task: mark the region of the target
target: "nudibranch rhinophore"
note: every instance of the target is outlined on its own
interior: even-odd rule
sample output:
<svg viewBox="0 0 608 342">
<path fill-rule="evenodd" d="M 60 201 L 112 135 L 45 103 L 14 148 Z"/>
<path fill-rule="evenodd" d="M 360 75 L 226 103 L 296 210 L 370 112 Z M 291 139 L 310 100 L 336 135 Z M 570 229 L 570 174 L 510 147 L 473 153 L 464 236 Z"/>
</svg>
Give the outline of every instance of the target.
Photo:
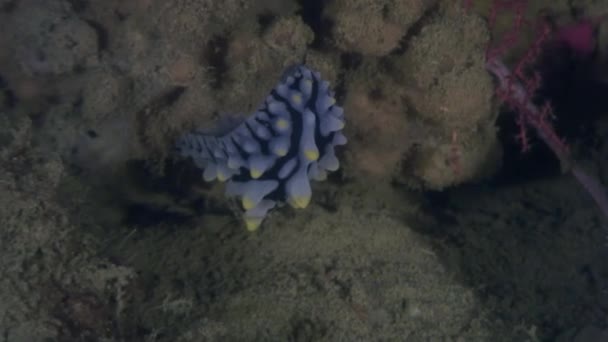
<svg viewBox="0 0 608 342">
<path fill-rule="evenodd" d="M 312 196 L 310 180 L 325 180 L 328 171 L 336 171 L 340 166 L 333 147 L 346 144 L 347 140 L 342 131 L 344 124 L 343 108 L 338 106 L 327 81 L 321 79 L 320 74 L 303 65 L 299 65 L 288 69 L 259 109 L 227 133 L 219 136 L 197 131 L 183 135 L 177 142 L 177 151 L 184 157 L 191 157 L 197 166 L 204 169 L 203 175 L 204 181 L 227 181 L 226 195 L 240 197 L 244 212 L 243 216 L 248 230 L 254 230 L 258 228 L 269 211 L 277 205 L 285 202 L 296 208 L 307 208 Z"/>
</svg>

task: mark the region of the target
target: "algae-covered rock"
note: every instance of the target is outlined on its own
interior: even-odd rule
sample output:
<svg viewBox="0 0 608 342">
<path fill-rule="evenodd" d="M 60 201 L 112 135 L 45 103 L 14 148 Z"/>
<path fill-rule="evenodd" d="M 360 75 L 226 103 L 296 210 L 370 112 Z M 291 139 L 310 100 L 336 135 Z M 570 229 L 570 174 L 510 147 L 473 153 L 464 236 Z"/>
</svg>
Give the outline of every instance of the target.
<svg viewBox="0 0 608 342">
<path fill-rule="evenodd" d="M 406 34 L 409 28 L 423 16 L 425 12 L 435 4 L 437 0 L 410 0 L 406 1 L 390 0 L 375 1 L 371 0 L 337 0 L 330 5 L 326 13 L 334 22 L 332 34 L 336 46 L 342 50 L 356 52 L 372 56 L 382 56 L 397 48 L 401 40 Z"/>
<path fill-rule="evenodd" d="M 481 179 L 499 165 L 501 147 L 495 134 L 496 109 L 492 104 L 493 85 L 482 64 L 489 37 L 485 22 L 474 15 L 487 9 L 487 1 L 474 1 L 473 12 L 461 12 L 457 0 L 339 0 L 327 1 L 227 0 L 144 0 L 70 1 L 0 0 L 0 276 L 0 336 L 7 341 L 349 341 L 397 340 L 428 341 L 533 341 L 553 338 L 586 325 L 605 323 L 601 284 L 605 277 L 601 227 L 592 211 L 576 205 L 587 203 L 571 182 L 552 181 L 531 187 L 527 183 L 502 196 L 496 186 L 481 194 L 477 187 L 461 187 L 447 193 L 403 191 L 403 187 L 439 190 Z M 304 63 L 331 83 L 338 105 L 343 107 L 348 144 L 337 154 L 342 168 L 326 181 L 312 184 L 315 193 L 307 210 L 280 209 L 268 215 L 268 224 L 253 234 L 243 231 L 220 187 L 203 183 L 200 169 L 171 155 L 176 137 L 195 128 L 213 131 L 216 125 L 257 108 L 289 65 Z M 606 7 L 601 1 L 587 0 L 567 5 L 588 14 Z M 534 0 L 528 8 L 532 15 L 548 1 Z"/>
<path fill-rule="evenodd" d="M 415 122 L 411 120 L 403 98 L 403 88 L 386 72 L 381 71 L 379 65 L 372 63 L 366 63 L 356 72 L 350 74 L 347 79 L 348 86 L 344 103 L 345 112 L 348 113 L 348 124 L 345 129 L 350 140 L 348 150 L 345 156 L 350 167 L 345 172 L 354 178 L 375 179 L 370 184 L 377 182 L 390 182 L 400 161 L 411 147 L 415 140 L 414 135 L 421 136 L 414 131 Z"/>
<path fill-rule="evenodd" d="M 260 36 L 246 30 L 235 31 L 227 45 L 225 64 L 227 69 L 222 78 L 221 89 L 218 89 L 216 97 L 223 113 L 249 113 L 258 107 L 287 67 L 301 63 L 304 59 L 307 46 L 312 42 L 314 35 L 312 31 L 299 16 L 290 16 L 277 19 Z"/>
<path fill-rule="evenodd" d="M 16 3 L 11 15 L 4 14 L 0 24 L 0 30 L 7 33 L 12 43 L 12 51 L 25 73 L 32 75 L 57 75 L 71 73 L 76 69 L 91 66 L 97 63 L 98 37 L 94 28 L 70 11 L 70 7 L 68 1 L 55 1 L 41 2 L 33 0 L 27 0 Z M 10 29 L 17 26 L 18 30 Z"/>
<path fill-rule="evenodd" d="M 439 16 L 423 27 L 418 35 L 411 40 L 409 48 L 403 56 L 397 57 L 397 64 L 406 78 L 411 80 L 412 86 L 418 91 L 409 97 L 421 119 L 435 123 L 448 131 L 454 129 L 469 131 L 475 130 L 480 122 L 493 118 L 492 109 L 492 101 L 494 89 L 491 77 L 485 69 L 485 50 L 489 41 L 489 35 L 481 18 L 461 12 Z"/>
<path fill-rule="evenodd" d="M 440 140 L 431 139 L 424 142 L 418 147 L 412 150 L 403 161 L 401 165 L 401 173 L 396 179 L 405 182 L 409 187 L 436 190 L 442 190 L 449 187 L 477 180 L 489 178 L 499 167 L 502 154 L 502 149 L 496 135 L 496 131 L 492 126 L 488 126 L 485 130 L 479 131 L 463 140 L 456 135 L 444 142 Z"/>
<path fill-rule="evenodd" d="M 339 78 L 343 72 L 340 67 L 340 56 L 336 54 L 322 51 L 314 50 L 309 50 L 306 54 L 306 58 L 305 63 L 313 69 L 318 71 L 330 84 L 335 85 L 339 84 Z"/>
<path fill-rule="evenodd" d="M 448 6 L 435 13 L 421 29 L 420 33 L 412 38 L 404 54 L 398 54 L 377 62 L 363 62 L 356 72 L 352 72 L 345 78 L 346 88 L 345 109 L 350 120 L 346 130 L 351 138 L 350 148 L 346 156 L 351 166 L 353 175 L 361 174 L 384 182 L 396 180 L 414 188 L 422 188 L 439 190 L 488 176 L 497 167 L 501 149 L 497 139 L 494 124 L 496 116 L 492 103 L 494 93 L 492 81 L 484 66 L 484 52 L 489 38 L 483 22 L 477 17 Z"/>
<path fill-rule="evenodd" d="M 405 54 L 394 58 L 396 66 L 400 71 L 406 86 L 405 95 L 411 110 L 416 113 L 414 117 L 436 130 L 431 138 L 421 142 L 416 153 L 419 157 L 404 163 L 412 166 L 405 169 L 406 174 L 402 177 L 409 178 L 407 173 L 416 169 L 414 178 L 421 180 L 426 187 L 433 189 L 441 189 L 447 186 L 474 180 L 483 175 L 488 174 L 488 170 L 484 170 L 489 162 L 498 160 L 494 154 L 501 150 L 497 145 L 495 126 L 496 113 L 493 106 L 494 87 L 490 76 L 485 69 L 485 50 L 490 39 L 484 23 L 479 17 L 465 13 L 462 9 L 448 6 L 422 28 L 419 34 L 413 38 Z"/>
</svg>

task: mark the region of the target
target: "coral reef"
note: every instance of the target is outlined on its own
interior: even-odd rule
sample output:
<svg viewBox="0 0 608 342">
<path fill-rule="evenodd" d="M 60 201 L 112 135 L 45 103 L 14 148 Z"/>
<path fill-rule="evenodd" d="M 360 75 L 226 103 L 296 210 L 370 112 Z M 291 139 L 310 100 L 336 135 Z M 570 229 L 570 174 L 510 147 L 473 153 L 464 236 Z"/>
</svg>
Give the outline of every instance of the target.
<svg viewBox="0 0 608 342">
<path fill-rule="evenodd" d="M 50 3 L 45 6 L 36 6 L 34 1 L 24 1 L 14 9 L 14 14 L 7 18 L 2 24 L 2 31 L 8 33 L 6 38 L 14 47 L 14 57 L 18 60 L 22 71 L 29 75 L 60 75 L 70 73 L 79 69 L 91 67 L 97 64 L 99 47 L 95 30 L 71 11 L 67 4 L 62 1 Z M 20 27 L 20 30 L 11 30 L 10 27 Z"/>
<path fill-rule="evenodd" d="M 399 44 L 408 31 L 437 1 L 433 0 L 411 0 L 407 1 L 383 0 L 379 1 L 367 0 L 339 0 L 331 2 L 325 14 L 333 19 L 334 25 L 332 31 L 332 37 L 337 47 L 343 50 L 355 52 L 371 56 L 383 56 L 398 48 Z"/>
<path fill-rule="evenodd" d="M 2 256 L 0 260 L 0 329 L 4 338 L 11 341 L 69 340 L 115 338 L 110 329 L 112 325 L 122 314 L 126 288 L 133 275 L 131 269 L 113 263 L 95 253 L 98 243 L 81 232 L 85 227 L 74 222 L 69 210 L 62 205 L 59 194 L 68 178 L 69 168 L 57 154 L 35 144 L 36 124 L 22 111 L 10 111 L 3 107 L 0 111 L 0 197 L 0 215 L 2 223 L 0 231 L 0 244 Z M 85 187 L 69 194 L 70 198 L 86 196 Z"/>
<path fill-rule="evenodd" d="M 606 307 L 605 290 L 606 259 L 600 222 L 571 184 L 560 179 L 513 188 L 469 186 L 499 168 L 503 141 L 497 138 L 497 107 L 493 102 L 494 85 L 484 66 L 484 51 L 490 36 L 483 12 L 486 1 L 473 1 L 473 11 L 462 12 L 459 0 L 343 0 L 325 1 L 227 0 L 106 0 L 0 0 L 0 276 L 0 336 L 9 341 L 144 341 L 283 340 L 297 341 L 372 340 L 548 341 L 604 328 Z M 228 148 L 271 146 L 264 130 L 278 112 L 295 129 L 274 147 L 290 147 L 282 157 L 261 149 L 239 155 L 232 161 L 251 162 L 235 172 L 219 161 Z M 275 211 L 253 235 L 243 228 L 233 201 L 225 199 L 225 184 L 206 182 L 199 167 L 174 153 L 175 141 L 182 137 L 182 149 L 203 167 L 206 178 L 227 178 L 229 191 L 240 196 L 254 229 L 264 217 L 260 204 L 287 202 L 307 210 L 294 210 L 290 205 Z M 301 106 L 281 91 L 307 93 L 307 81 L 322 88 L 331 83 L 335 105 L 324 89 L 320 97 L 335 115 L 343 107 L 348 124 L 341 129 L 342 116 L 328 125 L 329 114 L 302 98 Z M 530 1 L 530 16 L 548 4 L 568 21 L 576 14 L 605 9 L 604 1 Z M 339 150 L 340 167 L 323 182 L 310 182 L 315 163 L 330 171 L 338 166 L 331 152 L 343 133 L 350 142 Z M 212 147 L 223 137 L 235 137 L 250 122 L 254 132 L 244 133 L 251 141 L 237 141 L 216 153 L 192 152 L 191 147 Z M 606 135 L 597 134 L 597 173 L 603 175 Z M 271 181 L 270 193 L 244 190 L 256 181 Z M 292 164 L 298 177 L 280 179 L 280 166 Z M 606 42 L 606 24 L 600 26 L 599 41 Z M 292 65 L 307 65 L 291 69 L 291 78 L 282 73 Z M 311 133 L 310 117 L 316 121 L 314 138 Z M 299 180 L 292 188 L 287 179 Z"/>
<path fill-rule="evenodd" d="M 347 112 L 353 116 L 352 124 L 347 128 L 355 154 L 346 158 L 357 169 L 350 172 L 373 176 L 379 181 L 390 181 L 394 179 L 415 189 L 431 189 L 438 190 L 489 176 L 499 165 L 501 147 L 497 140 L 495 126 L 496 114 L 492 107 L 493 87 L 491 77 L 484 71 L 484 51 L 489 38 L 483 22 L 478 17 L 467 14 L 455 6 L 445 5 L 438 10 L 442 15 L 429 18 L 420 32 L 408 42 L 408 47 L 404 53 L 391 55 L 378 62 L 365 62 L 347 77 L 347 91 L 344 105 Z"/>
<path fill-rule="evenodd" d="M 397 172 L 399 163 L 415 141 L 422 140 L 425 135 L 422 128 L 412 120 L 408 120 L 408 114 L 404 107 L 404 102 L 402 96 L 404 88 L 391 77 L 387 77 L 388 72 L 378 73 L 379 67 L 376 63 L 366 63 L 348 77 L 348 84 L 347 93 L 344 100 L 344 107 L 353 123 L 345 128 L 351 141 L 345 157 L 350 167 L 344 171 L 353 179 L 370 178 L 375 183 L 381 183 L 389 181 Z"/>
</svg>

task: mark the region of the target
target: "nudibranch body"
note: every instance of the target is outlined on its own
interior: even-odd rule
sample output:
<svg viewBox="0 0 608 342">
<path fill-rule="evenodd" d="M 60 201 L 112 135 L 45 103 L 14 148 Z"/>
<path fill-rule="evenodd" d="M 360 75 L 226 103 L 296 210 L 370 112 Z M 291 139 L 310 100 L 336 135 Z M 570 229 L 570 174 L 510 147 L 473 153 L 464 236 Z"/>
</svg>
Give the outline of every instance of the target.
<svg viewBox="0 0 608 342">
<path fill-rule="evenodd" d="M 204 181 L 226 181 L 226 195 L 240 197 L 247 229 L 254 230 L 258 228 L 269 211 L 277 205 L 285 202 L 296 208 L 308 207 L 312 193 L 310 180 L 325 180 L 328 171 L 336 171 L 340 166 L 333 147 L 345 144 L 347 140 L 342 133 L 344 125 L 343 109 L 337 105 L 328 82 L 320 78 L 320 74 L 303 65 L 289 68 L 259 109 L 230 131 L 220 136 L 206 134 L 200 131 L 185 134 L 178 140 L 177 149 L 183 157 L 191 157 L 197 166 L 204 169 L 203 175 Z"/>
</svg>

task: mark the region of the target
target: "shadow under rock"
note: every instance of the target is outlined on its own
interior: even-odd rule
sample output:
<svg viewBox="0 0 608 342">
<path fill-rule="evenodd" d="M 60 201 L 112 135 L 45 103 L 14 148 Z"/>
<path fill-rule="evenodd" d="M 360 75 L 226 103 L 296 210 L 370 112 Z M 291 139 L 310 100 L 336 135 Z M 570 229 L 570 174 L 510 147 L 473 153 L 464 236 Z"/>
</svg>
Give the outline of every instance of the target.
<svg viewBox="0 0 608 342">
<path fill-rule="evenodd" d="M 430 237 L 438 254 L 448 269 L 455 273 L 463 283 L 475 290 L 481 302 L 495 319 L 497 341 L 506 340 L 505 331 L 521 331 L 523 335 L 512 338 L 523 338 L 533 330 L 540 340 L 554 341 L 558 336 L 575 333 L 586 326 L 594 324 L 602 329 L 606 328 L 608 276 L 606 237 L 607 232 L 602 226 L 593 204 L 572 180 L 562 178 L 549 181 L 509 187 L 485 186 L 468 186 L 440 193 L 427 193 L 424 213 L 418 217 L 414 229 Z"/>
</svg>

